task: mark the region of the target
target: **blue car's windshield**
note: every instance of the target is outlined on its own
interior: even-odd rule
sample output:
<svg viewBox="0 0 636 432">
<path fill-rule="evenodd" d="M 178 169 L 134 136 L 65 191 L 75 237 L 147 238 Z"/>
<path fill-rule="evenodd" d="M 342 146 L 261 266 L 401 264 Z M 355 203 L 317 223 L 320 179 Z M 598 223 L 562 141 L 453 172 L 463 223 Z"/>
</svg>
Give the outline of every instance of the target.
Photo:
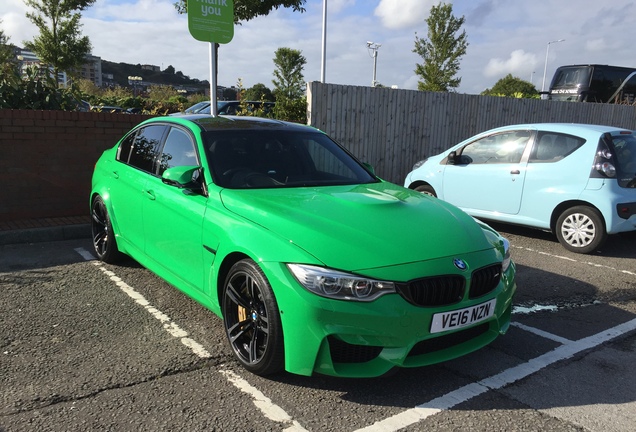
<svg viewBox="0 0 636 432">
<path fill-rule="evenodd" d="M 216 184 L 229 188 L 261 188 L 359 184 L 377 182 L 376 178 L 353 157 L 324 134 L 317 132 L 310 132 L 262 130 L 217 130 L 204 133 L 209 164 Z"/>
</svg>

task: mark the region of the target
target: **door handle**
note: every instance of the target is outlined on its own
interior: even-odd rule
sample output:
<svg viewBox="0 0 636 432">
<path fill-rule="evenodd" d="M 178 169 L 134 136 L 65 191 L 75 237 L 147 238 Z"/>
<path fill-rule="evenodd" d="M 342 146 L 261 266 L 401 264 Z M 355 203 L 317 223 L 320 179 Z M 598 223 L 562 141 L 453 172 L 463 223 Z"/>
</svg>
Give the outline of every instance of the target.
<svg viewBox="0 0 636 432">
<path fill-rule="evenodd" d="M 119 175 L 117 171 L 113 171 L 112 173 L 115 179 L 118 179 L 119 177 Z"/>
<path fill-rule="evenodd" d="M 151 200 L 155 200 L 156 198 L 154 192 L 155 191 L 149 190 L 145 190 L 146 196 Z"/>
<path fill-rule="evenodd" d="M 512 170 L 511 169 L 510 174 L 516 174 L 516 175 L 520 174 L 520 170 L 514 169 L 516 170 Z"/>
</svg>

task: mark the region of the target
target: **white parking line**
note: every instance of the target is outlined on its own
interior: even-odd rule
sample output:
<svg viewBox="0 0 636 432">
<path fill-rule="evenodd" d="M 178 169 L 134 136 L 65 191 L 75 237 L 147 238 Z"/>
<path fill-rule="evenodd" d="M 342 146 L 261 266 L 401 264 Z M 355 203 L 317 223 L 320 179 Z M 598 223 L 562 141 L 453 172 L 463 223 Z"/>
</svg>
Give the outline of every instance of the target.
<svg viewBox="0 0 636 432">
<path fill-rule="evenodd" d="M 563 344 L 553 350 L 519 365 L 477 382 L 468 384 L 444 395 L 388 418 L 354 432 L 393 432 L 424 420 L 429 417 L 467 401 L 490 390 L 498 389 L 531 375 L 550 365 L 568 358 L 630 332 L 636 330 L 636 319 L 627 322 L 599 333 L 576 341 L 572 341 L 519 323 L 512 324 L 522 329 Z M 164 329 L 177 338 L 197 355 L 203 358 L 211 356 L 198 342 L 187 337 L 188 333 L 181 329 L 164 314 L 150 305 L 144 297 L 103 266 L 100 262 L 95 262 L 96 266 L 116 283 L 118 287 L 164 324 Z M 261 392 L 230 370 L 219 370 L 233 385 L 253 398 L 253 402 L 267 418 L 287 426 L 284 432 L 303 432 L 307 430 L 294 420 L 281 408 L 274 404 Z M 94 260 L 93 256 L 82 248 L 74 249 L 87 260 Z M 570 258 L 542 253 L 557 258 L 576 261 Z M 527 248 L 522 249 L 538 252 Z M 629 274 L 634 273 L 622 271 Z"/>
<path fill-rule="evenodd" d="M 88 261 L 92 261 L 95 266 L 106 275 L 125 293 L 163 324 L 164 329 L 171 335 L 178 339 L 196 355 L 201 358 L 208 358 L 212 355 L 199 343 L 188 337 L 188 333 L 171 320 L 169 316 L 152 306 L 144 296 L 127 284 L 113 272 L 105 268 L 101 261 L 96 261 L 94 256 L 83 248 L 76 248 L 75 251 Z M 218 370 L 226 379 L 243 392 L 251 396 L 256 407 L 268 418 L 285 426 L 284 432 L 307 432 L 297 421 L 291 418 L 283 409 L 274 404 L 260 391 L 252 386 L 245 380 L 231 371 L 227 370 Z"/>
<path fill-rule="evenodd" d="M 512 245 L 513 248 L 527 251 L 532 252 L 550 257 L 569 261 L 588 265 L 599 268 L 601 268 L 626 274 L 633 276 L 636 276 L 636 272 L 628 270 L 623 270 L 613 267 L 602 264 L 595 263 L 587 261 L 582 261 L 568 257 L 556 255 L 530 248 Z"/>
<path fill-rule="evenodd" d="M 563 344 L 571 343 L 572 341 L 568 339 L 553 334 L 536 328 L 530 327 L 517 322 L 513 322 L 509 325 L 520 328 L 526 331 L 537 335 L 550 340 Z"/>
<path fill-rule="evenodd" d="M 287 432 L 296 432 L 307 431 L 300 424 L 292 419 L 286 412 L 276 405 L 259 390 L 251 385 L 240 376 L 229 370 L 220 370 L 219 372 L 225 376 L 232 384 L 245 393 L 251 395 L 254 400 L 254 404 L 271 420 L 276 422 L 290 424 L 290 427 L 283 430 Z"/>
<path fill-rule="evenodd" d="M 571 341 L 527 362 L 503 371 L 495 375 L 475 383 L 472 383 L 426 403 L 420 405 L 356 431 L 357 432 L 389 432 L 396 431 L 423 420 L 442 411 L 447 410 L 487 391 L 501 388 L 526 377 L 550 365 L 573 356 L 583 351 L 588 350 L 617 337 L 636 330 L 636 318 L 627 322 L 596 334 L 576 341 Z"/>
</svg>

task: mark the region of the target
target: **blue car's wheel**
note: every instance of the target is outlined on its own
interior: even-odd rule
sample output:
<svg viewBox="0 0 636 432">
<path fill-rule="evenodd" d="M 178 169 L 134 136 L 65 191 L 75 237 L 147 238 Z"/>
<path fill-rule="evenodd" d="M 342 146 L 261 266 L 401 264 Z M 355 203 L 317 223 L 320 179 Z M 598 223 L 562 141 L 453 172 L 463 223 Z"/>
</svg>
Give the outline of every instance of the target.
<svg viewBox="0 0 636 432">
<path fill-rule="evenodd" d="M 429 185 L 420 185 L 415 188 L 415 191 L 417 191 L 423 194 L 428 195 L 433 197 L 437 197 L 437 195 L 433 187 Z"/>
<path fill-rule="evenodd" d="M 567 250 L 577 253 L 587 254 L 596 250 L 606 241 L 607 235 L 602 216 L 596 209 L 586 206 L 575 206 L 564 211 L 558 218 L 556 228 L 556 234 L 559 241 Z"/>
<path fill-rule="evenodd" d="M 229 272 L 224 285 L 222 311 L 227 336 L 235 356 L 246 369 L 258 375 L 268 375 L 281 371 L 284 365 L 283 338 L 279 310 L 270 285 L 262 271 L 254 261 L 247 259 L 235 263 Z"/>
</svg>

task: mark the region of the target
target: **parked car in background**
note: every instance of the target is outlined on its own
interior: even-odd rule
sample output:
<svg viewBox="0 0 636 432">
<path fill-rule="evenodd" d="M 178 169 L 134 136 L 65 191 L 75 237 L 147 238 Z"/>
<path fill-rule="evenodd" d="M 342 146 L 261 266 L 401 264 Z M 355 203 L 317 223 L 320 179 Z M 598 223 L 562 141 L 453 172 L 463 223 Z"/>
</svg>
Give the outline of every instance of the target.
<svg viewBox="0 0 636 432">
<path fill-rule="evenodd" d="M 210 101 L 201 101 L 203 102 L 199 102 L 188 108 L 184 111 L 184 114 L 195 114 L 199 112 L 200 110 L 210 106 Z"/>
<path fill-rule="evenodd" d="M 273 102 L 249 101 L 217 101 L 217 107 L 218 115 L 235 115 L 240 114 L 242 104 L 248 112 L 253 112 L 259 109 L 263 109 L 267 113 L 274 107 L 275 103 Z M 203 114 L 210 114 L 210 107 L 208 103 L 208 106 L 200 110 L 198 113 Z"/>
<path fill-rule="evenodd" d="M 394 367 L 416 367 L 452 359 L 481 348 L 508 329 L 516 282 L 507 239 L 450 204 L 383 181 L 325 134 L 308 126 L 255 117 L 187 115 L 153 118 L 142 122 L 99 158 L 94 171 L 90 199 L 94 248 L 99 259 L 111 263 L 125 253 L 222 317 L 229 345 L 239 363 L 253 373 L 265 375 L 284 370 L 301 375 L 323 374 L 345 377 L 370 377 L 382 375 Z"/>
<path fill-rule="evenodd" d="M 619 103 L 633 104 L 636 97 L 636 68 L 621 67 L 608 65 L 589 64 L 587 65 L 572 65 L 562 66 L 557 69 L 551 82 L 548 94 L 548 98 L 552 100 L 579 102 Z"/>
<path fill-rule="evenodd" d="M 196 114 L 203 109 L 208 109 L 208 113 L 209 113 L 210 101 L 201 101 L 185 109 L 185 110 L 181 112 L 177 112 L 169 114 L 169 116 L 181 116 L 187 114 Z"/>
<path fill-rule="evenodd" d="M 472 216 L 483 219 L 551 230 L 566 249 L 579 253 L 589 253 L 598 249 L 610 234 L 636 230 L 636 139 L 633 131 L 607 126 L 556 123 L 515 125 L 489 130 L 463 141 L 440 154 L 418 162 L 406 177 L 405 186 L 456 205 Z"/>
<path fill-rule="evenodd" d="M 248 112 L 253 112 L 259 109 L 263 108 L 264 112 L 267 113 L 273 109 L 275 102 L 247 101 L 239 101 L 236 100 L 232 101 L 217 101 L 217 111 L 218 115 L 235 115 L 240 114 L 241 104 L 245 106 Z M 172 116 L 177 116 L 187 114 L 211 114 L 210 105 L 210 101 L 205 102 L 201 102 L 190 107 L 183 112 L 169 114 Z"/>
<path fill-rule="evenodd" d="M 116 113 L 126 113 L 126 109 L 125 111 L 122 107 L 117 106 L 97 105 L 93 105 L 90 107 L 90 111 L 95 112 Z"/>
</svg>

